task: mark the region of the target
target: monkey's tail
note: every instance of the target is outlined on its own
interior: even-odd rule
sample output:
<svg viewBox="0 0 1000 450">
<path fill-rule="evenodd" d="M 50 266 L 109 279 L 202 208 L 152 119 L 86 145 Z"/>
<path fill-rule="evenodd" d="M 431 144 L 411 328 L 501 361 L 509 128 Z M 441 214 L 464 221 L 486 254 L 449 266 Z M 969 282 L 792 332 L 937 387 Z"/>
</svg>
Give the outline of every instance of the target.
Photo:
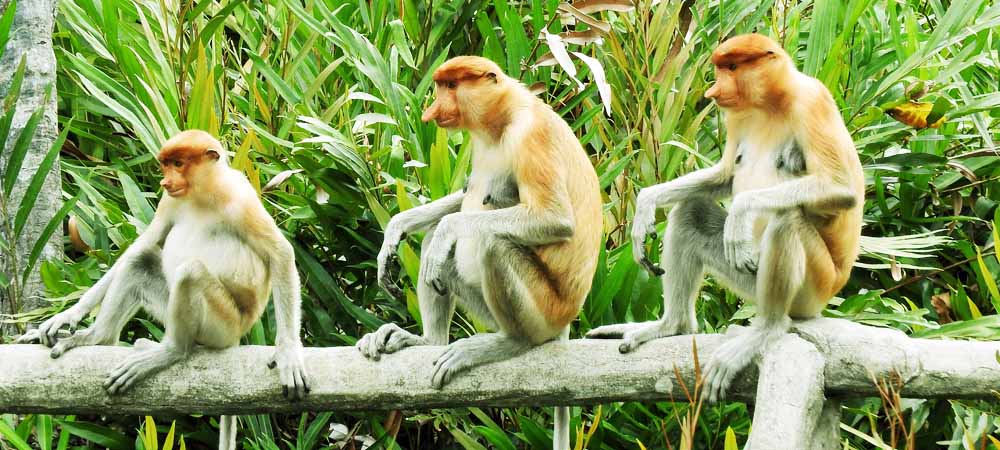
<svg viewBox="0 0 1000 450">
<path fill-rule="evenodd" d="M 553 443 L 553 450 L 570 450 L 570 408 L 566 406 L 559 407 L 555 407 L 554 414 Z M 569 327 L 568 324 L 561 334 L 558 340 L 565 341 L 569 339 Z"/>
<path fill-rule="evenodd" d="M 219 450 L 236 450 L 237 416 L 223 415 L 220 419 Z"/>
</svg>

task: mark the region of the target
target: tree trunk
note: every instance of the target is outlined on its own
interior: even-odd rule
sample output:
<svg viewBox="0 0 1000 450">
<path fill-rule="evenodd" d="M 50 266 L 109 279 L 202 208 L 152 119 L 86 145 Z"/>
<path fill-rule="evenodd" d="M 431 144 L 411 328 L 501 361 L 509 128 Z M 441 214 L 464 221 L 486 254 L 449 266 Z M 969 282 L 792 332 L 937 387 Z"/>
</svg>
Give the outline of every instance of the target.
<svg viewBox="0 0 1000 450">
<path fill-rule="evenodd" d="M 11 150 L 31 114 L 44 105 L 46 110 L 37 128 L 13 189 L 7 209 L 9 216 L 15 215 L 28 183 L 57 137 L 55 80 L 56 68 L 52 37 L 56 7 L 56 0 L 18 0 L 9 37 L 0 60 L 0 98 L 7 96 L 13 75 L 22 58 L 26 59 L 25 73 L 8 140 L 3 146 L 0 161 L 5 168 Z M 58 162 L 55 163 L 47 177 L 16 247 L 16 258 L 5 258 L 4 270 L 9 280 L 22 270 L 34 245 L 44 228 L 62 205 L 62 193 Z M 0 299 L 0 312 L 7 313 L 30 310 L 43 305 L 43 286 L 36 266 L 26 284 L 20 287 L 20 295 L 12 295 L 5 290 Z M 57 231 L 48 241 L 39 260 L 62 257 L 62 233 Z M 15 6 L 8 0 L 0 0 L 1 10 Z M 51 87 L 52 91 L 45 102 L 45 92 Z M 0 336 L 12 330 L 0 328 Z"/>
</svg>

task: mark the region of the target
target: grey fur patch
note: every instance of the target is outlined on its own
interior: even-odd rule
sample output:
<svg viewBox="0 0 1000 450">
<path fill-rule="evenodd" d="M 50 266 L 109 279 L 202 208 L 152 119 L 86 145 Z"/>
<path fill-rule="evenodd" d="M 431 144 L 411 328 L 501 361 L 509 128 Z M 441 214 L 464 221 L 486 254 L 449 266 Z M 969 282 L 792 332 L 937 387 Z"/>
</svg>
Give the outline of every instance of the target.
<svg viewBox="0 0 1000 450">
<path fill-rule="evenodd" d="M 498 177 L 490 180 L 488 194 L 484 197 L 483 204 L 489 204 L 498 209 L 508 208 L 519 204 L 519 193 L 515 178 L 511 175 L 504 177 Z"/>
<path fill-rule="evenodd" d="M 139 273 L 147 274 L 157 276 L 162 276 L 162 271 L 161 256 L 159 251 L 151 250 L 146 250 L 141 253 L 135 258 L 134 267 Z"/>
<path fill-rule="evenodd" d="M 800 175 L 805 173 L 807 169 L 803 151 L 797 141 L 792 140 L 776 153 L 775 167 L 779 170 L 794 175 Z"/>
</svg>

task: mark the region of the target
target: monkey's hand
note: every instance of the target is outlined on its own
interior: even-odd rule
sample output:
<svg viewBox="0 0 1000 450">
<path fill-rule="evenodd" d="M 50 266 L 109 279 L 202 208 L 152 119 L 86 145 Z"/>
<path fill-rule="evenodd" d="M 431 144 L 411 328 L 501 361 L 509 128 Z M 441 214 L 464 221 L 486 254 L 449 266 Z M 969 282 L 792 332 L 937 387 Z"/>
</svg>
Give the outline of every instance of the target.
<svg viewBox="0 0 1000 450">
<path fill-rule="evenodd" d="M 305 368 L 302 345 L 298 342 L 294 343 L 279 344 L 271 361 L 267 366 L 272 369 L 277 368 L 279 373 L 279 379 L 282 386 L 283 395 L 287 398 L 293 401 L 301 400 L 310 390 L 308 383 L 308 377 Z"/>
<path fill-rule="evenodd" d="M 383 243 L 377 258 L 377 269 L 378 283 L 388 295 L 400 301 L 404 301 L 405 297 L 403 291 L 396 282 L 400 269 L 399 258 L 397 252 L 403 233 L 391 220 L 385 229 Z"/>
<path fill-rule="evenodd" d="M 423 248 L 421 257 L 420 278 L 430 285 L 441 295 L 447 294 L 447 284 L 441 278 L 443 269 L 457 240 L 455 231 L 457 224 L 453 216 L 445 216 L 436 227 L 428 248 Z"/>
<path fill-rule="evenodd" d="M 652 262 L 646 254 L 645 247 L 645 242 L 647 238 L 656 236 L 655 221 L 655 210 L 653 206 L 652 200 L 648 199 L 643 194 L 641 190 L 636 201 L 636 209 L 631 230 L 632 250 L 634 260 L 655 276 L 663 276 L 664 270 Z"/>
<path fill-rule="evenodd" d="M 737 196 L 734 200 L 725 221 L 723 241 L 726 260 L 736 269 L 752 273 L 756 272 L 759 257 L 757 248 L 753 241 L 752 227 L 754 216 L 743 197 Z"/>
<path fill-rule="evenodd" d="M 75 330 L 78 324 L 83 319 L 83 314 L 80 314 L 72 308 L 70 308 L 53 316 L 44 322 L 36 329 L 30 330 L 16 340 L 17 344 L 28 343 L 40 343 L 52 348 L 56 343 L 59 332 L 62 327 L 68 326 L 71 334 Z"/>
</svg>

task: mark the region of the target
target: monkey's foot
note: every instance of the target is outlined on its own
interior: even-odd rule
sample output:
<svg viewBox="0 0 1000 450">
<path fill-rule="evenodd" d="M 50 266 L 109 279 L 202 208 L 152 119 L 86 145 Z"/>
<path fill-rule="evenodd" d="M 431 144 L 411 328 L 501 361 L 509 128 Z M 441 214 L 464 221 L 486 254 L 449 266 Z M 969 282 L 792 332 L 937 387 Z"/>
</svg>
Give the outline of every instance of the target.
<svg viewBox="0 0 1000 450">
<path fill-rule="evenodd" d="M 54 359 L 58 358 L 68 351 L 79 346 L 92 345 L 101 345 L 108 342 L 93 334 L 93 329 L 89 328 L 88 329 L 80 330 L 68 337 L 60 339 L 54 345 L 50 353 L 50 357 Z"/>
<path fill-rule="evenodd" d="M 728 338 L 712 355 L 706 365 L 704 373 L 704 389 L 702 394 L 709 403 L 715 403 L 724 399 L 726 392 L 739 372 L 746 368 L 761 349 L 753 335 L 749 335 L 746 329 Z"/>
<path fill-rule="evenodd" d="M 146 378 L 179 361 L 183 357 L 182 353 L 168 348 L 162 344 L 158 344 L 145 350 L 138 351 L 113 371 L 104 384 L 105 390 L 111 395 L 121 394 L 127 391 L 137 382 Z"/>
<path fill-rule="evenodd" d="M 434 363 L 434 370 L 431 381 L 432 387 L 440 390 L 457 373 L 475 366 L 511 358 L 520 354 L 532 347 L 529 343 L 506 336 L 500 333 L 483 333 L 459 340 L 449 345 L 441 356 Z"/>
<path fill-rule="evenodd" d="M 624 340 L 619 347 L 620 353 L 629 353 L 642 344 L 655 339 L 689 333 L 688 328 L 674 323 L 670 323 L 660 320 L 646 322 L 606 325 L 591 330 L 586 334 L 586 338 L 601 339 L 609 339 L 620 338 Z"/>
<path fill-rule="evenodd" d="M 148 339 L 142 338 L 138 338 L 133 344 L 133 349 L 140 350 L 147 350 L 159 344 L 154 341 Z"/>
<path fill-rule="evenodd" d="M 401 328 L 395 324 L 389 323 L 382 326 L 374 332 L 366 334 L 356 343 L 355 347 L 367 358 L 378 361 L 382 354 L 390 354 L 411 346 L 418 345 L 427 345 L 426 341 L 423 337 L 415 335 Z"/>
</svg>

